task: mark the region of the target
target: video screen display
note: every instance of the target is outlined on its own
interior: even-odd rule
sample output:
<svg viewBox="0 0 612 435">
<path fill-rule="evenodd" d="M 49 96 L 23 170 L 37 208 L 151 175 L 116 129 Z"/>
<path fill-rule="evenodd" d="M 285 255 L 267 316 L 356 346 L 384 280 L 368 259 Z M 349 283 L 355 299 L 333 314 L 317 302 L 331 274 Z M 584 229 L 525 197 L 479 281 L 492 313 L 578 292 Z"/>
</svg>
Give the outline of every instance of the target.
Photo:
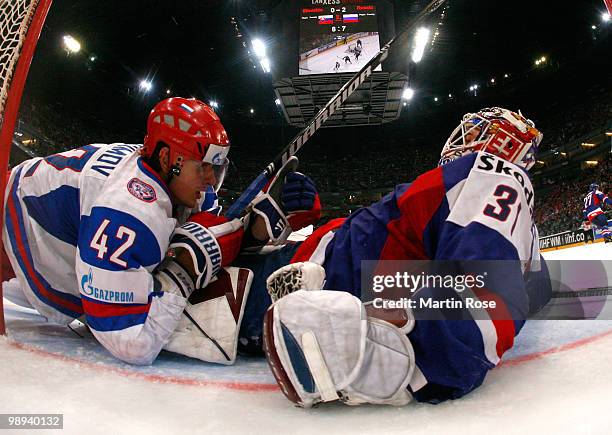
<svg viewBox="0 0 612 435">
<path fill-rule="evenodd" d="M 368 3 L 355 0 L 303 0 L 301 12 L 299 75 L 342 73 L 359 71 L 380 49 L 380 45 L 376 9 L 374 2 Z"/>
</svg>

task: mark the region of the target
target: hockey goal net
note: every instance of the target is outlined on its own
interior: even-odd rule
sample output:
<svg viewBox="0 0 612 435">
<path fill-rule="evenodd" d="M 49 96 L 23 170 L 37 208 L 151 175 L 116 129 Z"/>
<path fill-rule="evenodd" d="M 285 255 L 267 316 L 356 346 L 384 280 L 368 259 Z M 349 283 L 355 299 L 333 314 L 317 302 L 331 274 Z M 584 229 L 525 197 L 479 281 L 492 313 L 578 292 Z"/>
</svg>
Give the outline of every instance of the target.
<svg viewBox="0 0 612 435">
<path fill-rule="evenodd" d="M 6 180 L 5 174 L 7 170 L 14 129 L 24 86 L 36 45 L 45 19 L 51 4 L 51 0 L 0 0 L 0 191 L 4 196 Z M 5 331 L 2 290 L 0 285 L 0 334 L 4 335 Z M 0 225 L 4 217 L 4 200 L 0 204 Z M 0 270 L 0 283 L 4 281 Z"/>
</svg>

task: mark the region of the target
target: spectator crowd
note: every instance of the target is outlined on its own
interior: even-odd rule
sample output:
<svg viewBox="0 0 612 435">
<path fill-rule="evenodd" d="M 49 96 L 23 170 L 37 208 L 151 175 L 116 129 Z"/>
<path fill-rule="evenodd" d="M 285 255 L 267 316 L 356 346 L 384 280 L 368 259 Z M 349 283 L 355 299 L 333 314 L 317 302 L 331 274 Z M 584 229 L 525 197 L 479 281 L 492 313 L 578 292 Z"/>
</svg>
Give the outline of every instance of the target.
<svg viewBox="0 0 612 435">
<path fill-rule="evenodd" d="M 399 121 L 382 126 L 327 129 L 317 134 L 300 153 L 300 170 L 313 178 L 322 194 L 325 218 L 346 215 L 361 205 L 369 204 L 398 183 L 410 182 L 420 174 L 436 166 L 446 136 L 431 135 L 432 128 L 416 128 L 414 123 Z M 136 142 L 142 140 L 142 131 L 137 129 L 119 134 L 104 127 L 102 121 L 93 118 L 71 114 L 58 103 L 51 105 L 27 100 L 21 107 L 18 128 L 37 139 L 26 144 L 30 151 L 38 155 L 49 155 L 89 143 Z M 535 218 L 542 236 L 578 228 L 582 221 L 582 203 L 590 183 L 598 181 L 606 193 L 612 188 L 609 175 L 612 168 L 612 162 L 609 151 L 597 166 L 558 174 L 556 178 L 550 178 L 544 170 L 534 182 L 536 189 Z M 578 99 L 575 106 L 546 112 L 550 116 L 539 116 L 538 125 L 544 133 L 543 149 L 549 149 L 603 130 L 612 125 L 612 94 L 599 87 L 592 87 L 588 103 Z M 234 197 L 251 182 L 266 163 L 273 160 L 285 138 L 277 141 L 269 126 L 238 125 L 233 128 L 230 123 L 229 131 L 233 144 L 231 156 L 233 163 L 224 186 Z M 435 127 L 436 132 L 449 132 L 455 126 L 449 121 L 448 125 Z"/>
</svg>

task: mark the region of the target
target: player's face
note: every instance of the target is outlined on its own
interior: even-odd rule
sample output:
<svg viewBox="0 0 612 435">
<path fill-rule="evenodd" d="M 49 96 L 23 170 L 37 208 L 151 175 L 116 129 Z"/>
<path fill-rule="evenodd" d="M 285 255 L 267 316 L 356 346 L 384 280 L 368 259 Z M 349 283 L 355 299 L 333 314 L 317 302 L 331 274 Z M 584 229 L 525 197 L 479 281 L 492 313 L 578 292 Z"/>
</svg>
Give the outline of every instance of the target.
<svg viewBox="0 0 612 435">
<path fill-rule="evenodd" d="M 464 136 L 465 144 L 466 145 L 471 145 L 478 137 L 481 131 L 481 127 L 472 125 L 473 124 L 468 124 L 466 127 L 467 130 Z"/>
<path fill-rule="evenodd" d="M 186 160 L 183 165 L 181 170 L 180 175 L 173 177 L 170 183 L 169 188 L 175 200 L 178 205 L 183 205 L 190 208 L 195 207 L 198 200 L 209 185 L 215 185 L 216 181 L 212 164 L 194 160 Z"/>
</svg>

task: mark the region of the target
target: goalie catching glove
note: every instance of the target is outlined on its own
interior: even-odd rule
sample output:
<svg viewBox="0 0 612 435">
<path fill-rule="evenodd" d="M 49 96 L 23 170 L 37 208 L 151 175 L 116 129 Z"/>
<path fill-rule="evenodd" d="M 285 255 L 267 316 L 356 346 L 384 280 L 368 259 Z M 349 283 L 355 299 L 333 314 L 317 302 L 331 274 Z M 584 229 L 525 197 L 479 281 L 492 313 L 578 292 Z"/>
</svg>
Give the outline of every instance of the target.
<svg viewBox="0 0 612 435">
<path fill-rule="evenodd" d="M 264 322 L 264 351 L 275 378 L 287 398 L 300 406 L 310 407 L 318 403 L 339 400 L 351 406 L 364 403 L 399 405 L 407 404 L 412 399 L 407 389 L 415 368 L 415 360 L 413 348 L 406 334 L 414 327 L 414 320 L 408 312 L 409 321 L 401 328 L 380 319 L 368 316 L 360 300 L 349 293 L 338 291 L 305 291 L 301 290 L 282 297 L 268 309 Z"/>
<path fill-rule="evenodd" d="M 316 222 L 321 216 L 321 203 L 314 182 L 308 177 L 296 171 L 299 160 L 294 156 L 289 159 L 260 195 L 252 203 L 252 212 L 264 219 L 268 235 L 271 242 L 276 245 L 284 243 L 292 231 L 298 230 Z"/>
<path fill-rule="evenodd" d="M 325 281 L 325 269 L 319 265 L 313 262 L 297 262 L 282 267 L 271 274 L 266 280 L 266 287 L 273 303 L 285 296 L 299 290 L 319 290 L 323 288 Z"/>
</svg>

